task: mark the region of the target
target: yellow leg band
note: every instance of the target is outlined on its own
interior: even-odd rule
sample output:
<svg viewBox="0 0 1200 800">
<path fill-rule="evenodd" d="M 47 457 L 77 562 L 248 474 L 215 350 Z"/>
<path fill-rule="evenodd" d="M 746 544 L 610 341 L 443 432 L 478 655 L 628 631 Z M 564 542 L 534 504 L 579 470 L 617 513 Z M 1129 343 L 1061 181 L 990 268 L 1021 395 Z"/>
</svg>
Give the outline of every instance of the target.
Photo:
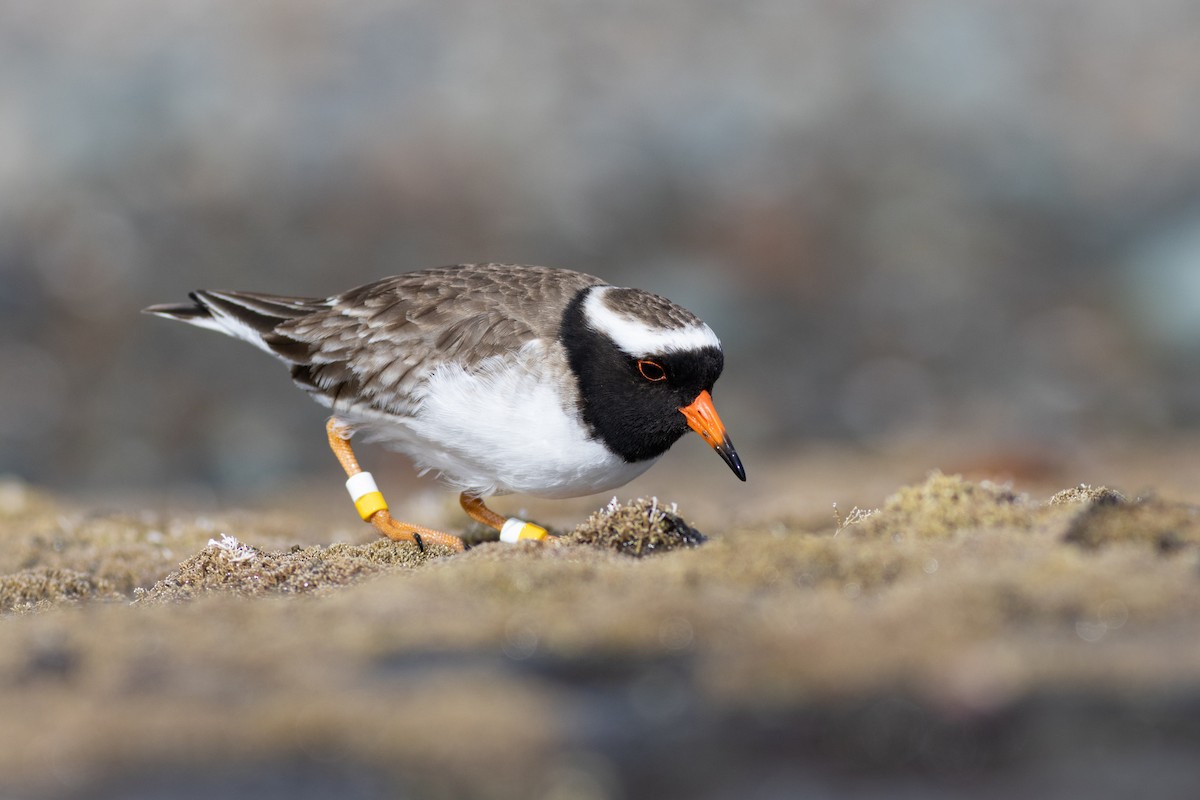
<svg viewBox="0 0 1200 800">
<path fill-rule="evenodd" d="M 387 504 L 377 487 L 371 473 L 363 471 L 350 476 L 346 482 L 347 489 L 362 519 L 369 520 L 377 512 L 388 508 Z"/>
<path fill-rule="evenodd" d="M 500 538 L 502 542 L 514 543 L 520 540 L 541 540 L 547 538 L 549 532 L 540 526 L 515 518 L 511 518 L 506 521 L 501 529 Z"/>
<path fill-rule="evenodd" d="M 379 511 L 386 510 L 388 506 L 381 492 L 377 491 L 373 491 L 363 495 L 355 500 L 355 506 L 363 521 L 369 521 L 372 516 Z"/>
</svg>

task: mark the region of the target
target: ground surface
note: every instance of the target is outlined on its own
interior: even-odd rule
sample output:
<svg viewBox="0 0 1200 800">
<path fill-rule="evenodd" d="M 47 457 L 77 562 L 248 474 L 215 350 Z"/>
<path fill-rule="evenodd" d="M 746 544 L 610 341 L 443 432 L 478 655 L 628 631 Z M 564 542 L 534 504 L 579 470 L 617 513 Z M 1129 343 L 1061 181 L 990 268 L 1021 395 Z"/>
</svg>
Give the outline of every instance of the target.
<svg viewBox="0 0 1200 800">
<path fill-rule="evenodd" d="M 481 544 L 459 556 L 375 539 L 366 527 L 325 523 L 295 501 L 289 511 L 119 512 L 60 500 L 15 481 L 0 485 L 0 797 L 115 797 L 724 797 L 1193 796 L 1200 773 L 1200 510 L 1193 442 L 1103 448 L 1057 458 L 1028 452 L 884 455 L 822 450 L 757 463 L 744 487 L 707 462 L 667 469 L 658 500 L 600 511 L 558 546 Z M 604 501 L 531 508 L 536 519 L 568 529 Z M 463 528 L 445 506 L 429 501 L 420 520 Z M 708 540 L 701 542 L 669 516 L 672 503 Z M 298 495 L 338 495 L 336 485 Z"/>
</svg>

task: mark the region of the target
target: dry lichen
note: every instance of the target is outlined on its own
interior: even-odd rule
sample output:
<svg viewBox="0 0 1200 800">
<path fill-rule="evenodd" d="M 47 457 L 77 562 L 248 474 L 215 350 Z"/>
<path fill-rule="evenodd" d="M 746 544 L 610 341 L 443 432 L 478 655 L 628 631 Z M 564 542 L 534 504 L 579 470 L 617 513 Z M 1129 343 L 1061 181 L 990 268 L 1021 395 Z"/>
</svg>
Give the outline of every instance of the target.
<svg viewBox="0 0 1200 800">
<path fill-rule="evenodd" d="M 696 547 L 705 541 L 705 537 L 681 518 L 672 507 L 664 508 L 655 497 L 649 500 L 643 498 L 621 505 L 615 498 L 606 508 L 599 510 L 561 539 L 562 544 L 586 544 L 614 550 L 623 554 L 639 557 L 683 547 Z"/>
</svg>

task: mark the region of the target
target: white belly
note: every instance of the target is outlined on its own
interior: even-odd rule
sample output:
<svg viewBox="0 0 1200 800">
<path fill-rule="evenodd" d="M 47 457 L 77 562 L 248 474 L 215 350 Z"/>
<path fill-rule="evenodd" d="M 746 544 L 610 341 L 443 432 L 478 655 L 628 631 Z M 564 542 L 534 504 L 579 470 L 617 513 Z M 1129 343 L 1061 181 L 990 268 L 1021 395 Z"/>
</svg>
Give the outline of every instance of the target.
<svg viewBox="0 0 1200 800">
<path fill-rule="evenodd" d="M 651 467 L 655 459 L 629 464 L 591 437 L 555 381 L 543 348 L 535 343 L 525 347 L 515 360 L 497 361 L 485 369 L 468 372 L 457 366 L 445 365 L 432 372 L 421 392 L 419 409 L 408 419 L 348 416 L 352 423 L 367 430 L 369 436 L 409 455 L 423 471 L 434 471 L 458 489 L 481 495 L 519 493 L 551 498 L 567 498 L 605 491 L 624 485 Z"/>
</svg>

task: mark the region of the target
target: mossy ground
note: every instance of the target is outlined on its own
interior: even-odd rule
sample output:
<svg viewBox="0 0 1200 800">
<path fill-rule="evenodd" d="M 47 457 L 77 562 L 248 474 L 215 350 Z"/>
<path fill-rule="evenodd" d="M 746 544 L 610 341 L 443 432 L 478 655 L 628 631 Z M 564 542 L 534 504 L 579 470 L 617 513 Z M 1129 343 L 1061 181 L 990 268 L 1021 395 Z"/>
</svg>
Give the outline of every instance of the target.
<svg viewBox="0 0 1200 800">
<path fill-rule="evenodd" d="M 1020 793 L 1035 781 L 1095 779 L 1090 796 L 1120 796 L 1105 770 L 1133 774 L 1170 797 L 1171 782 L 1200 777 L 1192 752 L 1200 740 L 1193 710 L 1200 701 L 1200 516 L 1191 502 L 1080 486 L 1034 499 L 1003 485 L 936 473 L 894 491 L 873 510 L 825 516 L 732 515 L 704 527 L 704 543 L 663 501 L 620 504 L 591 518 L 554 545 L 484 543 L 457 557 L 363 536 L 344 544 L 298 540 L 286 516 L 243 514 L 215 518 L 65 513 L 53 499 L 15 483 L 0 488 L 0 698 L 0 790 L 32 797 L 112 797 L 138 795 L 304 796 L 306 789 L 344 796 L 622 797 L 666 792 L 699 797 L 749 796 L 762 787 L 857 786 L 864 792 L 950 785 Z"/>
</svg>

